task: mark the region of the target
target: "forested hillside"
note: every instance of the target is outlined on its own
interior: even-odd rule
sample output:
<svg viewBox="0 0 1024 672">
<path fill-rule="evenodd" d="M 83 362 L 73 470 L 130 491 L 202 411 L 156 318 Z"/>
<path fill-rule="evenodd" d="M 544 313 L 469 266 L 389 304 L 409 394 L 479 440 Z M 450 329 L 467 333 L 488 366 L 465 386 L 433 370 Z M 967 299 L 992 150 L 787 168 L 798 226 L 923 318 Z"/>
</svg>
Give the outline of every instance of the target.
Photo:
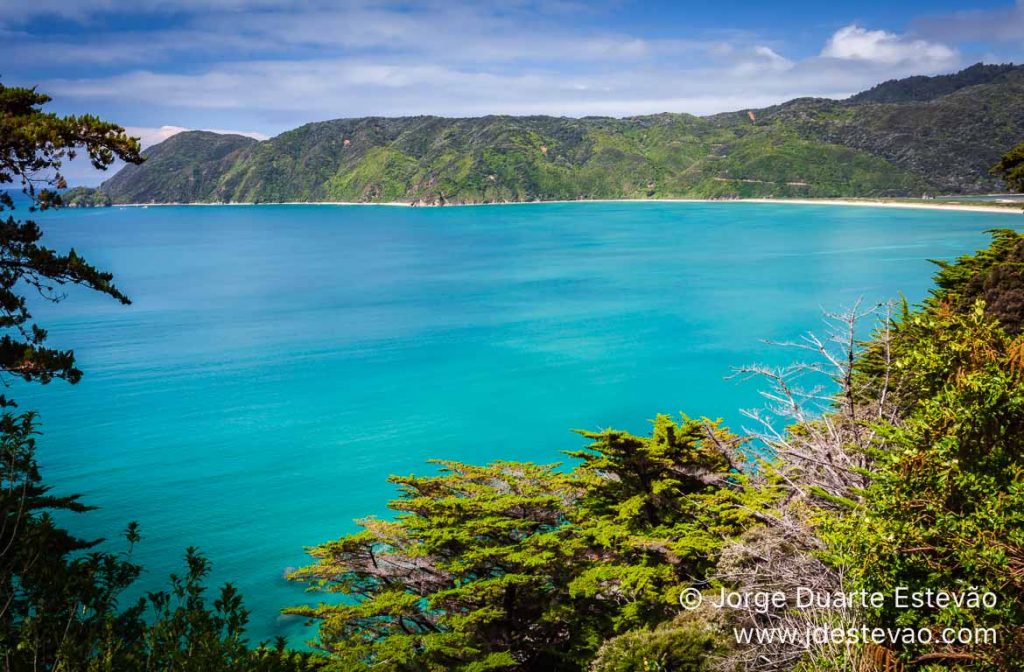
<svg viewBox="0 0 1024 672">
<path fill-rule="evenodd" d="M 800 99 L 769 108 L 702 117 L 671 113 L 615 119 L 493 116 L 461 119 L 425 117 L 340 119 L 309 124 L 261 142 L 240 136 L 194 131 L 178 134 L 146 151 L 147 163 L 125 167 L 100 188 L 115 202 L 273 202 L 302 201 L 406 202 L 432 204 L 574 199 L 889 196 L 919 196 L 924 193 L 970 193 L 996 191 L 1000 184 L 987 173 L 1003 151 L 1024 136 L 1024 67 L 978 65 L 953 75 L 890 81 L 847 100 Z"/>
</svg>

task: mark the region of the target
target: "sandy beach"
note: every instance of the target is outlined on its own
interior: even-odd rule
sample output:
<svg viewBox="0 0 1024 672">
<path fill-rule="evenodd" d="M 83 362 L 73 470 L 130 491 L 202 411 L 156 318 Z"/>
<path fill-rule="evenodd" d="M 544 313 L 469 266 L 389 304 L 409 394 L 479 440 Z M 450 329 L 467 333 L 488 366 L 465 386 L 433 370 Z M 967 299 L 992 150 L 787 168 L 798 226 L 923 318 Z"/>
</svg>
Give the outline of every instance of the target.
<svg viewBox="0 0 1024 672">
<path fill-rule="evenodd" d="M 1024 214 L 1024 202 L 1016 203 L 984 203 L 972 204 L 953 202 L 929 201 L 911 202 L 913 201 L 842 199 L 739 199 L 739 202 L 756 203 L 774 203 L 789 204 L 858 206 L 909 209 L 947 210 L 977 212 L 992 212 L 1008 214 Z"/>
<path fill-rule="evenodd" d="M 609 199 L 526 201 L 494 203 L 472 203 L 436 205 L 428 205 L 405 202 L 387 202 L 375 203 L 338 201 L 261 203 L 244 202 L 216 203 L 144 203 L 116 204 L 112 207 L 168 207 L 172 206 L 213 207 L 223 206 L 230 207 L 244 206 L 249 207 L 289 205 L 314 206 L 377 206 L 400 207 L 470 207 L 493 206 L 523 206 L 549 204 L 588 203 L 691 203 L 714 204 L 755 203 L 761 204 L 857 206 L 883 208 L 943 210 L 996 213 L 1017 215 L 1024 214 L 1024 202 L 1004 203 L 973 203 L 930 201 L 913 201 L 866 199 L 773 199 L 762 198 L 722 199 L 698 199 L 680 198 L 676 199 Z"/>
</svg>

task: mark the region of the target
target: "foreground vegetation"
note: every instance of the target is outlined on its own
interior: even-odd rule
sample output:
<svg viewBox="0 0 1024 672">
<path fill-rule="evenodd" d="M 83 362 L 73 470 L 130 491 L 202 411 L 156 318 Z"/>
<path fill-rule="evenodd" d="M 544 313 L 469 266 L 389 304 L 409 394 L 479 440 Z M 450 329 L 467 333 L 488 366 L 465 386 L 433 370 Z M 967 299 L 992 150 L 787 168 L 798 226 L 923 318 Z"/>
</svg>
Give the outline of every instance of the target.
<svg viewBox="0 0 1024 672">
<path fill-rule="evenodd" d="M 132 604 L 122 604 L 123 592 L 138 580 L 143 568 L 132 561 L 132 547 L 141 540 L 138 524 L 127 522 L 122 552 L 99 551 L 100 540 L 84 540 L 55 523 L 54 512 L 83 513 L 90 509 L 75 496 L 58 496 L 44 483 L 35 459 L 38 420 L 33 412 L 18 412 L 16 400 L 0 395 L 0 663 L 5 671 L 88 671 L 243 670 L 286 672 L 308 669 L 315 661 L 310 654 L 285 651 L 283 644 L 251 646 L 244 636 L 247 614 L 240 596 L 230 584 L 223 586 L 216 597 L 209 597 L 204 581 L 210 570 L 208 561 L 195 549 L 187 548 L 182 572 L 170 577 L 168 588 L 150 592 Z M 75 384 L 83 377 L 72 351 L 49 347 L 45 330 L 32 322 L 26 290 L 46 301 L 61 301 L 65 285 L 80 285 L 128 305 L 130 299 L 112 283 L 112 275 L 94 268 L 73 250 L 63 255 L 41 244 L 42 233 L 35 221 L 15 219 L 13 197 L 0 191 L 0 315 L 0 374 L 6 387 L 11 379 L 46 384 L 59 379 Z M 60 191 L 66 186 L 60 171 L 62 162 L 79 154 L 88 156 L 94 166 L 103 170 L 117 158 L 130 162 L 140 162 L 138 141 L 126 136 L 122 128 L 90 116 L 60 117 L 40 110 L 49 98 L 32 90 L 0 86 L 0 185 L 14 184 L 32 200 L 30 212 L 64 205 Z"/>
<path fill-rule="evenodd" d="M 320 621 L 318 645 L 346 670 L 811 670 L 886 670 L 956 664 L 971 670 L 1024 670 L 1024 338 L 1024 236 L 999 229 L 989 249 L 942 266 L 933 295 L 919 309 L 900 304 L 833 315 L 834 332 L 797 343 L 812 358 L 781 370 L 753 367 L 742 371 L 768 383 L 772 406 L 752 416 L 765 432 L 741 439 L 711 420 L 658 416 L 648 437 L 611 430 L 584 434 L 591 442 L 568 473 L 547 466 L 502 462 L 483 467 L 443 462 L 438 476 L 393 478 L 401 494 L 392 504 L 394 520 L 363 520 L 363 531 L 312 550 L 316 563 L 292 576 L 317 590 L 342 593 L 352 601 L 291 610 Z M 929 631 L 994 629 L 998 641 L 934 646 L 903 642 L 865 646 L 737 644 L 734 628 L 790 627 L 802 631 L 823 627 L 910 628 Z M 797 587 L 821 593 L 879 592 L 891 596 L 901 585 L 909 590 L 992 593 L 992 608 L 826 608 L 796 609 Z M 769 609 L 717 610 L 707 606 L 722 588 L 735 592 L 782 591 L 790 599 Z M 801 380 L 824 376 L 839 390 L 820 413 L 817 390 L 801 391 Z M 679 607 L 681 591 L 695 587 L 705 592 L 705 606 L 690 612 Z M 873 339 L 857 342 L 858 322 L 870 316 L 878 322 Z"/>
<path fill-rule="evenodd" d="M 903 303 L 853 308 L 830 317 L 834 330 L 793 343 L 806 356 L 782 370 L 751 365 L 739 371 L 766 387 L 767 408 L 749 414 L 762 430 L 740 437 L 712 419 L 658 415 L 647 437 L 614 430 L 581 433 L 586 446 L 569 454 L 572 468 L 503 461 L 481 466 L 439 461 L 431 475 L 392 478 L 399 491 L 390 520 L 366 519 L 360 532 L 310 550 L 315 562 L 291 576 L 325 600 L 289 610 L 319 624 L 313 652 L 248 641 L 243 600 L 229 583 L 211 596 L 205 582 L 210 565 L 196 549 L 186 549 L 184 567 L 163 589 L 126 604 L 123 597 L 143 571 L 132 559 L 133 545 L 144 542 L 135 523 L 127 523 L 122 552 L 103 551 L 54 522 L 53 512 L 86 512 L 78 497 L 54 495 L 35 465 L 36 417 L 3 397 L 0 421 L 0 656 L 5 670 L 476 671 L 813 670 L 863 672 L 917 669 L 1024 670 L 1024 248 L 1024 235 L 999 229 L 988 249 L 939 266 L 934 293 L 919 307 Z M 81 379 L 72 352 L 52 348 L 28 311 L 26 288 L 57 302 L 62 285 L 78 284 L 128 303 L 111 278 L 72 252 L 60 254 L 41 245 L 38 225 L 9 215 L 0 225 L 0 372 L 36 383 Z M 116 158 L 138 163 L 138 146 L 121 128 L 90 117 L 63 118 L 41 112 L 45 95 L 0 86 L 1 181 L 19 183 L 40 209 L 62 205 L 58 191 L 37 187 L 32 176 L 46 174 L 46 186 L 61 188 L 60 163 L 77 149 L 105 168 Z M 889 605 L 795 608 L 791 600 L 761 608 L 715 609 L 711 599 L 721 590 L 794 592 L 801 586 L 824 594 L 908 589 L 992 593 L 995 601 L 983 608 L 939 607 L 896 609 Z M 926 632 L 994 630 L 999 638 L 981 643 L 742 643 L 735 628 L 909 628 Z M 1024 155 L 1018 147 L 993 169 L 1016 186 Z M 679 596 L 688 589 L 707 597 L 698 608 L 682 609 Z M 870 340 L 858 341 L 865 319 L 875 323 Z M 1 196 L 4 211 L 15 207 L 9 196 Z"/>
</svg>

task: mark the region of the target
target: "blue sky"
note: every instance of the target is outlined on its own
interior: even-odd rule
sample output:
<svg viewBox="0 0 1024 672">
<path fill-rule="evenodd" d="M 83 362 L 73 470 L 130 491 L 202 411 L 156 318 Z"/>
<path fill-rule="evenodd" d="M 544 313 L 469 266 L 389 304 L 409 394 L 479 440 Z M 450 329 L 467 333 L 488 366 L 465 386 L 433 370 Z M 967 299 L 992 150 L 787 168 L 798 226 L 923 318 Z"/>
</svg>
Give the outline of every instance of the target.
<svg viewBox="0 0 1024 672">
<path fill-rule="evenodd" d="M 55 97 L 53 108 L 61 112 L 94 112 L 131 128 L 149 145 L 184 127 L 228 130 L 266 137 L 308 121 L 348 116 L 428 114 L 475 115 L 492 113 L 620 116 L 668 111 L 702 114 L 761 106 L 804 95 L 844 97 L 890 77 L 950 72 L 974 62 L 1024 61 L 1024 2 L 899 1 L 693 2 L 609 2 L 452 0 L 443 2 L 224 0 L 215 3 L 201 0 L 0 0 L 0 36 L 3 40 L 2 82 L 38 86 Z"/>
</svg>

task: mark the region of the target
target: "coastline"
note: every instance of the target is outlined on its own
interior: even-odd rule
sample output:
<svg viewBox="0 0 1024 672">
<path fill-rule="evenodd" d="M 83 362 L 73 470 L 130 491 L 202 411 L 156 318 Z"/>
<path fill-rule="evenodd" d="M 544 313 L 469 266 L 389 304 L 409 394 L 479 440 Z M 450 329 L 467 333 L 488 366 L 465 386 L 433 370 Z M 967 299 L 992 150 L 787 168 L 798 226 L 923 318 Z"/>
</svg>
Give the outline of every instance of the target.
<svg viewBox="0 0 1024 672">
<path fill-rule="evenodd" d="M 713 204 L 748 203 L 788 205 L 810 205 L 855 206 L 883 208 L 939 210 L 1012 214 L 1020 215 L 1024 209 L 1024 202 L 978 203 L 947 202 L 844 198 L 814 199 L 753 198 L 723 199 L 667 198 L 663 199 L 589 199 L 479 203 L 468 203 L 437 205 L 406 202 L 381 202 L 377 203 L 332 201 L 314 202 L 288 202 L 266 203 L 243 202 L 187 203 L 140 203 L 114 204 L 109 207 L 131 207 L 136 208 L 159 207 L 249 207 L 272 206 L 374 206 L 397 207 L 472 207 L 495 206 L 519 206 L 555 204 L 590 203 L 690 203 Z"/>
</svg>

